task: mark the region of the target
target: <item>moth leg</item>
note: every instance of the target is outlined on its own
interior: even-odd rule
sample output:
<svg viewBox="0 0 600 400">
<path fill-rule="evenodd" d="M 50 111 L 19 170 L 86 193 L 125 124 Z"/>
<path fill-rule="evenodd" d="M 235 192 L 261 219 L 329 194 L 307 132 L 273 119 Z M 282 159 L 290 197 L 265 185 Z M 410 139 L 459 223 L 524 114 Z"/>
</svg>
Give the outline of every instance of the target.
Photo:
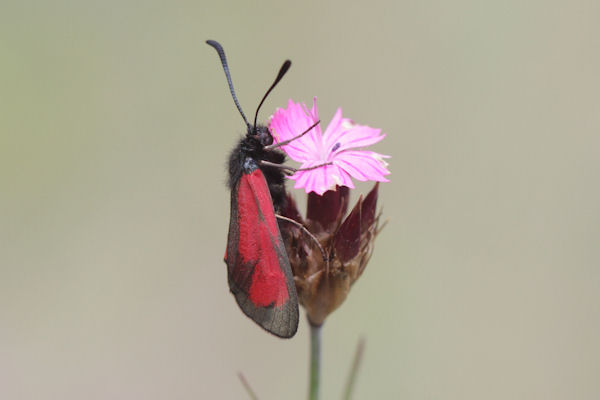
<svg viewBox="0 0 600 400">
<path fill-rule="evenodd" d="M 316 237 L 307 229 L 300 223 L 290 218 L 278 214 L 274 214 L 277 219 L 291 223 L 299 228 L 308 236 L 312 239 L 319 249 L 322 255 L 323 260 L 327 263 L 327 270 L 329 270 L 329 258 L 321 245 Z"/>
<path fill-rule="evenodd" d="M 334 164 L 331 162 L 324 163 L 306 168 L 296 168 L 263 160 L 259 160 L 260 165 L 279 169 L 284 171 L 285 174 L 291 175 L 297 172 L 302 171 L 306 171 L 316 169 L 325 166 Z"/>
</svg>

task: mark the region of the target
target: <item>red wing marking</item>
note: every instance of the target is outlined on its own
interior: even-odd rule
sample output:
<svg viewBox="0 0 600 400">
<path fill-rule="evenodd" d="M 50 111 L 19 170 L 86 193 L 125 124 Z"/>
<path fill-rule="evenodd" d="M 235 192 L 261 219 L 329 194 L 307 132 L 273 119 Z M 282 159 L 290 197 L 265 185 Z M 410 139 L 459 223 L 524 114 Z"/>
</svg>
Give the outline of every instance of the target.
<svg viewBox="0 0 600 400">
<path fill-rule="evenodd" d="M 274 247 L 275 244 L 272 238 L 265 229 L 265 225 L 261 223 L 259 235 L 261 243 L 272 243 L 266 247 L 262 247 L 263 252 L 260 261 L 255 267 L 249 292 L 249 298 L 256 306 L 265 307 L 272 305 L 279 307 L 286 303 L 289 297 L 286 283 L 286 279 L 279 263 L 278 257 Z"/>
<path fill-rule="evenodd" d="M 258 169 L 249 174 L 243 174 L 238 187 L 237 198 L 239 232 L 237 249 L 239 254 L 238 265 L 254 265 L 248 290 L 248 297 L 256 307 L 267 307 L 272 305 L 279 307 L 285 304 L 289 298 L 286 275 L 283 270 L 281 262 L 282 255 L 287 259 L 282 248 L 271 198 L 264 176 L 261 171 Z"/>
</svg>

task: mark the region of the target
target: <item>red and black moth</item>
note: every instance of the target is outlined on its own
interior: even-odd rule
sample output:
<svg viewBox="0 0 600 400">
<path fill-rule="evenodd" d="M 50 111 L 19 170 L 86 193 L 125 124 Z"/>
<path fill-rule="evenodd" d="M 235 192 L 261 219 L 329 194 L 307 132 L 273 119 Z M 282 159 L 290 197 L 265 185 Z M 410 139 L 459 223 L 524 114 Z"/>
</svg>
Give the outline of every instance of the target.
<svg viewBox="0 0 600 400">
<path fill-rule="evenodd" d="M 247 132 L 230 154 L 228 162 L 229 177 L 228 184 L 231 191 L 230 221 L 225 260 L 228 270 L 229 287 L 242 311 L 262 328 L 275 335 L 284 338 L 291 338 L 297 331 L 299 315 L 297 294 L 290 264 L 276 219 L 286 200 L 285 183 L 285 172 L 296 170 L 282 165 L 285 160 L 285 154 L 277 149 L 291 141 L 274 144 L 273 139 L 267 127 L 256 123 L 258 112 L 268 95 L 289 69 L 291 62 L 286 59 L 275 80 L 264 96 L 257 108 L 253 125 L 248 122 L 236 97 L 223 48 L 218 42 L 209 39 L 206 43 L 215 48 L 220 58 L 234 102 L 247 126 Z M 302 136 L 319 123 L 317 123 L 292 140 Z"/>
</svg>

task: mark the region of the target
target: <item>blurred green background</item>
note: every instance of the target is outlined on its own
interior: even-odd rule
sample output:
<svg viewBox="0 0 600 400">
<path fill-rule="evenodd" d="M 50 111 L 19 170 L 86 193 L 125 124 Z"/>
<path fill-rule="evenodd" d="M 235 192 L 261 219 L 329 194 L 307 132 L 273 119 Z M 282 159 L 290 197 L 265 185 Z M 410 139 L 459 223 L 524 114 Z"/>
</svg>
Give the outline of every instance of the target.
<svg viewBox="0 0 600 400">
<path fill-rule="evenodd" d="M 308 331 L 303 318 L 297 336 L 288 342 L 266 334 L 243 316 L 228 291 L 223 257 L 229 214 L 229 195 L 225 186 L 225 156 L 244 130 L 214 50 L 203 41 L 216 38 L 225 46 L 241 104 L 250 116 L 284 58 L 293 59 L 292 69 L 263 107 L 262 121 L 290 98 L 307 102 L 318 95 L 322 119 L 327 122 L 338 106 L 354 121 L 382 128 L 389 136 L 374 149 L 390 156 L 391 182 L 382 186 L 380 202 L 389 224 L 378 239 L 374 258 L 344 305 L 327 320 L 324 333 L 323 398 L 338 398 L 359 336 L 367 337 L 366 352 L 356 390 L 357 399 L 600 399 L 600 76 L 599 1 L 375 1 L 371 2 L 41 1 L 3 1 L 0 9 L 0 397 L 4 399 L 247 399 L 235 373 L 242 370 L 262 399 L 304 399 L 307 387 Z"/>
</svg>

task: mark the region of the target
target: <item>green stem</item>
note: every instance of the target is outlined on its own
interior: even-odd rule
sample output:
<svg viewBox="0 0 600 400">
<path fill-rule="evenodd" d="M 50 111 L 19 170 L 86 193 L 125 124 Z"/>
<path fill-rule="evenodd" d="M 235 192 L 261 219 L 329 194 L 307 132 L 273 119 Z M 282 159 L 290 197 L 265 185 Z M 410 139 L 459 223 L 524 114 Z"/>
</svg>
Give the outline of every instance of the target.
<svg viewBox="0 0 600 400">
<path fill-rule="evenodd" d="M 309 400 L 318 400 L 319 398 L 320 379 L 321 359 L 321 330 L 322 326 L 315 326 L 309 322 L 310 330 L 310 371 L 309 394 Z"/>
</svg>

